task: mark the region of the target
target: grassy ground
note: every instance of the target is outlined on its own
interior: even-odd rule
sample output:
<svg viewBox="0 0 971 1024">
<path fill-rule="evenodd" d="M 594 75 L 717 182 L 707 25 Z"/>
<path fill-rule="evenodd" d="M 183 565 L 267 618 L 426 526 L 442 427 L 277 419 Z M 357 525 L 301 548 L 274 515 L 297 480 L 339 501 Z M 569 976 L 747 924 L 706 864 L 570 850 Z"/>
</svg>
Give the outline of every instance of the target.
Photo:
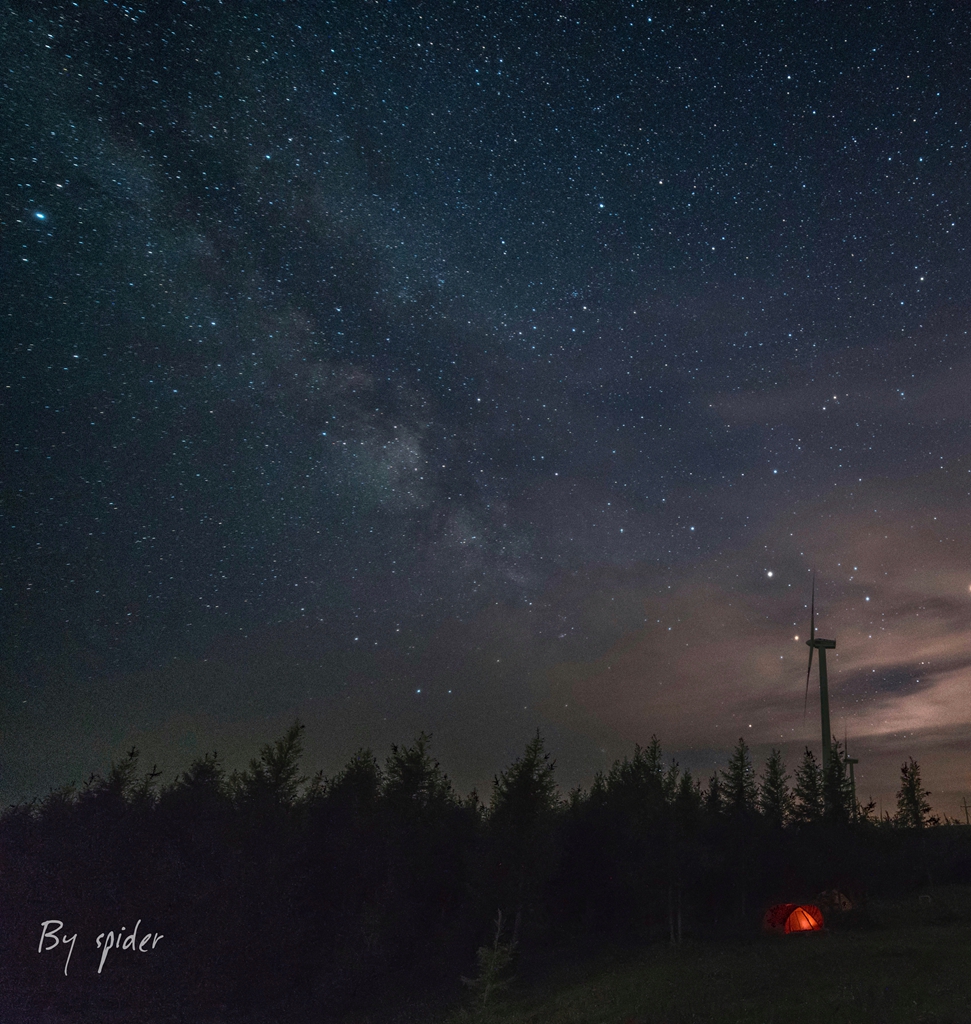
<svg viewBox="0 0 971 1024">
<path fill-rule="evenodd" d="M 930 891 L 931 901 L 920 901 L 918 894 L 903 900 L 870 903 L 868 927 L 806 934 L 730 941 L 687 940 L 679 949 L 659 944 L 637 951 L 604 956 L 583 968 L 559 969 L 529 988 L 513 986 L 507 995 L 482 1008 L 462 1008 L 447 1018 L 448 1024 L 705 1024 L 803 1024 L 863 1024 L 971 1024 L 971 887 L 952 887 Z"/>
<path fill-rule="evenodd" d="M 826 932 L 729 940 L 688 938 L 679 948 L 661 942 L 635 949 L 616 950 L 593 957 L 553 957 L 548 967 L 522 971 L 506 994 L 495 997 L 483 1008 L 468 1000 L 449 1010 L 449 999 L 347 1015 L 343 1024 L 832 1024 L 971 1024 L 971 885 L 938 888 L 898 900 L 870 901 L 865 921 L 857 927 L 834 927 Z M 166 1010 L 150 1015 L 103 1011 L 82 1017 L 32 1011 L 19 1015 L 9 1006 L 0 1010 L 2 1024 L 192 1024 L 317 1024 L 327 1017 L 325 1008 L 298 1017 L 284 1011 L 205 1017 Z"/>
</svg>

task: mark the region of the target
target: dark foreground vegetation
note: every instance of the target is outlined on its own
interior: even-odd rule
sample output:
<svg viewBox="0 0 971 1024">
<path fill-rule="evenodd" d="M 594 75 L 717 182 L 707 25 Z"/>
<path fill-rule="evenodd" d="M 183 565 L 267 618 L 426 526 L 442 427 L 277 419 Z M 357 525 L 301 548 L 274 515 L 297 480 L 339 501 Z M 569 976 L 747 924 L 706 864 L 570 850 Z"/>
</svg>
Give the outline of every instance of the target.
<svg viewBox="0 0 971 1024">
<path fill-rule="evenodd" d="M 674 763 L 665 766 L 657 740 L 562 800 L 554 780 L 554 765 L 538 733 L 520 758 L 496 778 L 488 805 L 456 795 L 422 735 L 409 747 L 392 749 L 384 764 L 363 750 L 333 779 L 300 776 L 301 726 L 296 724 L 240 773 L 226 775 L 216 754 L 198 760 L 168 786 L 140 770 L 136 750 L 107 774 L 7 809 L 0 818 L 0 1020 L 257 1021 L 470 1019 L 532 1021 L 766 1020 L 773 985 L 825 992 L 825 1012 L 798 997 L 787 1020 L 958 1020 L 968 983 L 947 980 L 971 977 L 971 909 L 960 895 L 971 882 L 971 827 L 932 820 L 915 761 L 903 765 L 897 816 L 876 821 L 872 807 L 856 807 L 839 744 L 834 745 L 827 779 L 808 750 L 791 781 L 777 752 L 757 775 L 741 739 L 728 766 L 702 786 Z M 817 900 L 836 889 L 845 896 L 843 910 L 829 912 L 830 933 L 772 940 L 758 934 L 762 911 L 773 902 Z M 900 1017 L 886 1009 L 906 996 L 915 957 L 951 992 L 930 1017 Z M 912 926 L 886 907 L 917 908 Z"/>
<path fill-rule="evenodd" d="M 785 937 L 686 938 L 680 946 L 662 943 L 604 950 L 582 964 L 558 965 L 530 984 L 519 979 L 506 998 L 491 1000 L 484 1008 L 463 1007 L 449 1017 L 447 1024 L 756 1024 L 971 1024 L 971 972 L 967 969 L 971 941 L 971 886 L 943 886 L 892 899 L 870 899 L 866 923 L 837 923 L 825 932 Z"/>
</svg>

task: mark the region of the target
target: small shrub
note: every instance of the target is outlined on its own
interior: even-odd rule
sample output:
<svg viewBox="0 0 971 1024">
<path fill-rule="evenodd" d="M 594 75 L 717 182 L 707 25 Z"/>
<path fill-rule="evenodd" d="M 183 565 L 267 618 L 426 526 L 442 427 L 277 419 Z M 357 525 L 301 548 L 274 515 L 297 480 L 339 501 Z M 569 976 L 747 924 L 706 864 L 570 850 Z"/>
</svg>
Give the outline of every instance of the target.
<svg viewBox="0 0 971 1024">
<path fill-rule="evenodd" d="M 473 980 L 462 975 L 461 981 L 473 991 L 480 1002 L 484 1006 L 493 992 L 504 989 L 510 984 L 513 979 L 501 977 L 512 963 L 516 946 L 515 941 L 507 942 L 501 941 L 503 925 L 501 909 L 497 912 L 495 937 L 492 945 L 479 947 L 477 953 L 478 973 Z"/>
</svg>

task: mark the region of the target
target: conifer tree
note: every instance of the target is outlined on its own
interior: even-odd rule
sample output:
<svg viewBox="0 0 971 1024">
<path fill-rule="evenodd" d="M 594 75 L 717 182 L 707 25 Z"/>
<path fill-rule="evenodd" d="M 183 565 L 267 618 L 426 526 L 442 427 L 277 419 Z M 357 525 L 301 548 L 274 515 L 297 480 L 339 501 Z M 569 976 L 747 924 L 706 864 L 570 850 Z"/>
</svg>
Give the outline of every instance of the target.
<svg viewBox="0 0 971 1024">
<path fill-rule="evenodd" d="M 431 736 L 421 732 L 412 747 L 400 748 L 392 744 L 391 753 L 387 759 L 384 774 L 384 794 L 391 807 L 404 811 L 407 818 L 417 809 L 440 808 L 444 805 L 457 802 L 457 798 L 447 777 L 441 769 L 439 762 L 431 757 L 429 750 Z"/>
<path fill-rule="evenodd" d="M 501 870 L 501 887 L 507 900 L 515 906 L 515 914 L 512 941 L 518 943 L 524 910 L 537 895 L 543 883 L 553 870 L 551 843 L 553 818 L 558 805 L 557 790 L 554 778 L 555 762 L 544 748 L 544 743 L 538 728 L 535 737 L 528 743 L 524 754 L 505 771 L 495 777 L 489 812 L 489 823 L 495 843 Z"/>
<path fill-rule="evenodd" d="M 720 814 L 723 810 L 724 802 L 722 788 L 717 769 L 714 774 L 710 777 L 708 788 L 705 794 L 704 801 L 705 807 L 709 814 L 716 815 Z"/>
<path fill-rule="evenodd" d="M 616 810 L 641 827 L 663 818 L 666 805 L 666 779 L 660 742 L 655 734 L 647 748 L 635 745 L 634 757 L 616 761 L 608 772 L 605 782 L 607 799 Z"/>
<path fill-rule="evenodd" d="M 663 772 L 663 761 L 661 745 L 659 740 L 656 734 L 653 734 L 649 745 L 642 753 L 647 772 L 654 778 L 661 779 Z"/>
<path fill-rule="evenodd" d="M 505 771 L 495 777 L 491 805 L 491 814 L 500 818 L 518 811 L 526 818 L 533 818 L 556 805 L 555 763 L 544 749 L 544 742 L 537 728 L 536 735 L 527 745 L 524 755 L 518 759 Z"/>
<path fill-rule="evenodd" d="M 766 762 L 760 781 L 758 800 L 759 808 L 769 823 L 778 828 L 782 827 L 790 821 L 794 810 L 794 803 L 788 784 L 789 779 L 781 752 L 773 748 Z"/>
<path fill-rule="evenodd" d="M 728 764 L 728 769 L 723 774 L 723 789 L 726 807 L 731 814 L 738 815 L 748 814 L 756 810 L 757 790 L 750 750 L 741 736 Z"/>
<path fill-rule="evenodd" d="M 605 777 L 602 771 L 598 771 L 595 773 L 588 799 L 589 805 L 598 807 L 603 806 L 607 799 L 607 787 Z"/>
<path fill-rule="evenodd" d="M 139 751 L 133 746 L 122 761 L 113 762 L 106 777 L 95 777 L 90 780 L 93 784 L 90 791 L 103 798 L 126 802 L 132 794 L 135 788 L 135 781 L 138 765 Z"/>
<path fill-rule="evenodd" d="M 383 943 L 394 946 L 400 959 L 416 967 L 437 942 L 444 908 L 457 905 L 462 890 L 461 845 L 457 840 L 460 820 L 466 816 L 447 776 L 430 753 L 430 736 L 422 732 L 410 747 L 393 746 L 385 764 L 383 793 L 378 818 L 382 825 L 386 875 L 379 893 L 362 914 L 363 927 L 373 936 L 375 950 Z"/>
<path fill-rule="evenodd" d="M 810 748 L 806 747 L 802 760 L 796 770 L 793 792 L 796 801 L 794 819 L 802 824 L 822 820 L 824 808 L 822 771 Z"/>
<path fill-rule="evenodd" d="M 225 772 L 217 751 L 206 752 L 203 757 L 195 759 L 187 770 L 182 773 L 174 785 L 178 788 L 189 790 L 200 790 L 216 792 L 223 794 L 227 792 L 225 785 Z"/>
<path fill-rule="evenodd" d="M 895 822 L 902 827 L 913 828 L 921 828 L 928 824 L 931 808 L 927 798 L 931 791 L 922 789 L 922 784 L 919 765 L 912 756 L 901 765 L 901 788 L 897 794 L 897 813 Z"/>
<path fill-rule="evenodd" d="M 247 770 L 236 775 L 232 781 L 238 799 L 287 807 L 292 806 L 298 794 L 299 787 L 308 780 L 300 774 L 300 761 L 303 752 L 301 734 L 305 727 L 298 719 L 279 740 L 261 747 L 259 759 L 252 759 Z"/>
<path fill-rule="evenodd" d="M 326 787 L 327 796 L 332 803 L 359 815 L 373 814 L 382 794 L 384 779 L 383 773 L 373 752 L 369 749 L 362 748 L 357 751 L 341 772 L 327 783 Z"/>
<path fill-rule="evenodd" d="M 662 789 L 665 801 L 670 804 L 674 802 L 678 791 L 680 776 L 680 768 L 677 761 L 673 759 L 671 764 L 664 774 L 662 782 Z"/>
<path fill-rule="evenodd" d="M 461 805 L 468 814 L 474 823 L 479 824 L 485 817 L 486 810 L 479 796 L 476 788 L 473 788 L 469 794 L 461 801 Z"/>
<path fill-rule="evenodd" d="M 827 820 L 847 824 L 853 817 L 853 795 L 845 753 L 840 742 L 834 738 L 832 745 L 828 768 L 823 781 L 824 813 Z"/>
<path fill-rule="evenodd" d="M 224 769 L 217 752 L 213 751 L 195 759 L 188 769 L 160 793 L 158 808 L 160 819 L 166 821 L 169 833 L 180 836 L 190 860 L 204 869 L 206 864 L 205 858 L 214 855 L 225 840 L 226 833 L 234 816 L 231 791 L 227 783 Z"/>
<path fill-rule="evenodd" d="M 702 805 L 702 794 L 700 788 L 700 782 L 695 781 L 690 771 L 686 769 L 680 778 L 674 800 L 674 804 L 678 820 L 683 824 L 694 823 L 697 819 L 698 813 Z"/>
<path fill-rule="evenodd" d="M 635 795 L 638 801 L 654 804 L 663 799 L 665 782 L 662 753 L 659 741 L 655 734 L 647 748 L 641 748 L 639 744 L 635 744 L 634 755 L 615 762 L 608 773 L 606 781 L 607 787 L 613 794 Z"/>
</svg>

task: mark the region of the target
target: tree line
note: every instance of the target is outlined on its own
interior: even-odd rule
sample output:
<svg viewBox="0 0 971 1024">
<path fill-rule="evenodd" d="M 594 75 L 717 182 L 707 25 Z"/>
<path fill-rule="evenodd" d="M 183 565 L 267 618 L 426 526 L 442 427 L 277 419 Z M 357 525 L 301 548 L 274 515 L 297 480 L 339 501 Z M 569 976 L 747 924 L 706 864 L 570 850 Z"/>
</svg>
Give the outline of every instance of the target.
<svg viewBox="0 0 971 1024">
<path fill-rule="evenodd" d="M 820 889 L 838 887 L 862 906 L 868 891 L 971 876 L 970 845 L 964 829 L 937 829 L 913 758 L 903 765 L 897 815 L 881 819 L 853 798 L 844 749 L 834 740 L 826 774 L 807 748 L 791 780 L 780 751 L 774 749 L 757 775 L 748 745 L 740 739 L 726 767 L 703 784 L 675 761 L 665 762 L 657 737 L 563 798 L 555 780 L 555 763 L 538 731 L 515 762 L 495 776 L 488 801 L 458 794 L 421 733 L 410 746 L 393 746 L 383 762 L 363 748 L 332 778 L 301 772 L 303 726 L 297 721 L 281 738 L 264 746 L 245 770 L 228 773 L 216 751 L 196 760 L 168 785 L 159 785 L 159 770 L 141 771 L 137 749 L 103 775 L 8 808 L 0 817 L 0 956 L 5 966 L 2 998 L 27 1000 L 41 993 L 54 1004 L 94 1011 L 161 1001 L 192 1010 L 273 1005 L 320 1013 L 449 987 L 484 966 L 566 941 L 680 941 L 682 936 L 733 933 L 754 927 L 767 900 L 808 899 Z M 165 938 L 149 957 L 111 958 L 99 975 L 94 936 L 138 921 Z M 80 938 L 67 974 L 62 959 L 37 950 L 42 921 L 55 919 Z M 925 842 L 939 832 L 964 838 Z"/>
</svg>

